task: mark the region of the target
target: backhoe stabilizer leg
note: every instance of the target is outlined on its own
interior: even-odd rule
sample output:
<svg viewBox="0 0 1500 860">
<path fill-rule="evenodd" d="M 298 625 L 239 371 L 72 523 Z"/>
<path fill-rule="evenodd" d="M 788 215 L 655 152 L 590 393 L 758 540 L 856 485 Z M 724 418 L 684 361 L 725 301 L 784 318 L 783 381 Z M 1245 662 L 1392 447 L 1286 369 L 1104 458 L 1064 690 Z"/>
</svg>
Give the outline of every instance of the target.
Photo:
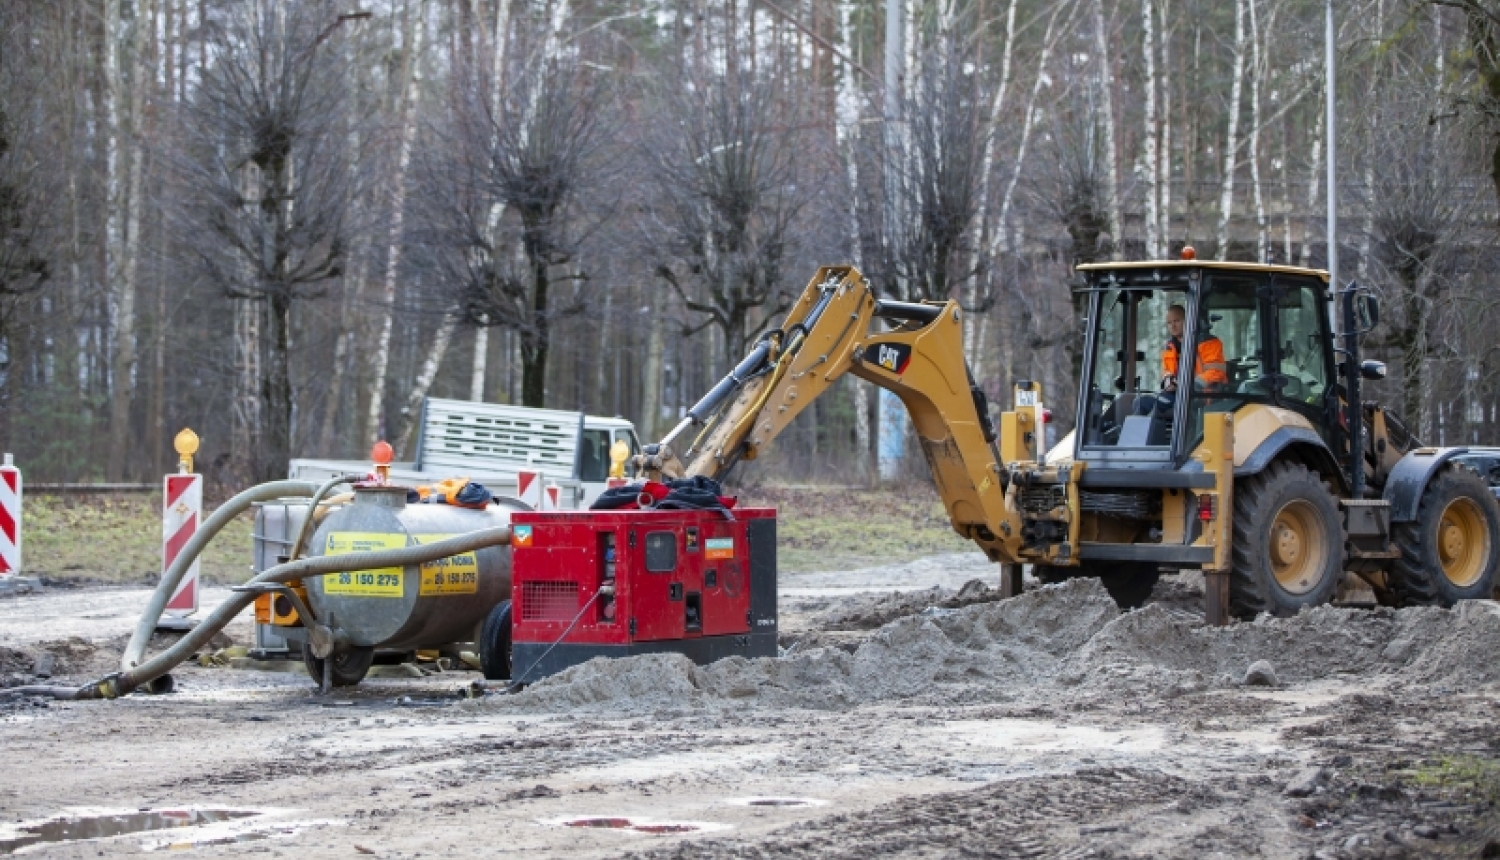
<svg viewBox="0 0 1500 860">
<path fill-rule="evenodd" d="M 1023 566 L 1019 563 L 1000 563 L 1000 593 L 1003 600 L 1019 596 L 1023 593 L 1024 588 L 1023 581 Z"/>
<path fill-rule="evenodd" d="M 1230 575 L 1228 570 L 1204 570 L 1205 611 L 1206 623 L 1210 626 L 1224 626 L 1230 623 L 1229 609 L 1230 605 Z"/>
</svg>

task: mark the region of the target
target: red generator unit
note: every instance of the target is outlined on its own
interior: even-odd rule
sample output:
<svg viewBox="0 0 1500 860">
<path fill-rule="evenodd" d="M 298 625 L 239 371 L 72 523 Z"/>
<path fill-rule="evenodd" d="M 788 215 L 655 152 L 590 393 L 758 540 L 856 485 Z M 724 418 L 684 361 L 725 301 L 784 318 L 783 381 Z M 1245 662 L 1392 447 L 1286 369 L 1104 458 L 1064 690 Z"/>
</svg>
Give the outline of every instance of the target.
<svg viewBox="0 0 1500 860">
<path fill-rule="evenodd" d="M 517 513 L 511 517 L 513 562 L 511 678 L 527 684 L 598 656 L 615 657 L 675 651 L 703 665 L 735 654 L 746 658 L 777 655 L 776 519 L 774 509 L 735 509 L 730 520 L 721 510 L 623 510 Z"/>
</svg>

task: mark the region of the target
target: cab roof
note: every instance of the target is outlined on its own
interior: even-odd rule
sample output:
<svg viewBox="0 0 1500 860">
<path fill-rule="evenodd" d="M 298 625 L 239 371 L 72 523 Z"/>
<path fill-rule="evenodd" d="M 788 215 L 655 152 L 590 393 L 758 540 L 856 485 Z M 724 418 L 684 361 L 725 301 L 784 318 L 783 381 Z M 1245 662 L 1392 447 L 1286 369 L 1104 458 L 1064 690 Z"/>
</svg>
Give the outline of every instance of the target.
<svg viewBox="0 0 1500 860">
<path fill-rule="evenodd" d="M 1082 272 L 1093 272 L 1118 270 L 1165 269 L 1189 269 L 1194 268 L 1262 273 L 1275 273 L 1316 277 L 1327 283 L 1330 277 L 1326 270 L 1289 266 L 1227 261 L 1195 260 L 1169 260 L 1093 263 L 1077 265 L 1076 270 Z"/>
</svg>

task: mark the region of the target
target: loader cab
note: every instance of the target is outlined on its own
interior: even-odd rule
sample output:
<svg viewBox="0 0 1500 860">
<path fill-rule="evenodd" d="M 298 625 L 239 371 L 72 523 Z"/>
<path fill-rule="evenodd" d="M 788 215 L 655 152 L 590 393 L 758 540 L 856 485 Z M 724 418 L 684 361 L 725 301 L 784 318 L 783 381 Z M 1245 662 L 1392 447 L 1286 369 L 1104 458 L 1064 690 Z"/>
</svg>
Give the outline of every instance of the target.
<svg viewBox="0 0 1500 860">
<path fill-rule="evenodd" d="M 1235 411 L 1254 403 L 1289 409 L 1306 417 L 1334 450 L 1334 371 L 1326 282 L 1310 269 L 1187 261 L 1083 266 L 1082 292 L 1087 296 L 1087 329 L 1074 457 L 1103 468 L 1178 468 L 1202 439 L 1205 413 Z"/>
</svg>

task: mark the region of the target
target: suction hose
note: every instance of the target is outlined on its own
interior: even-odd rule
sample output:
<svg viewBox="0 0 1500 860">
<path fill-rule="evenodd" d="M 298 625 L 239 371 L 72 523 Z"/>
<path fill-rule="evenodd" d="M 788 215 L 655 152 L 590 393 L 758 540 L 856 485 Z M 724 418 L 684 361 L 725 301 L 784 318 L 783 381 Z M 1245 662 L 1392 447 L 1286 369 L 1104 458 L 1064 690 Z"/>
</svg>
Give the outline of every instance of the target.
<svg viewBox="0 0 1500 860">
<path fill-rule="evenodd" d="M 322 491 L 309 481 L 279 481 L 262 484 L 239 493 L 217 509 L 195 532 L 163 575 L 140 618 L 122 656 L 121 669 L 128 671 L 143 660 L 148 642 L 164 610 L 188 569 L 208 544 L 222 528 L 256 502 L 268 501 L 280 498 L 312 496 L 350 479 L 342 476 L 326 484 Z"/>
<path fill-rule="evenodd" d="M 287 582 L 308 577 L 365 569 L 410 566 L 488 547 L 509 544 L 511 533 L 509 525 L 471 532 L 434 543 L 378 551 L 306 558 L 275 566 L 250 579 L 247 585 Z M 256 598 L 255 593 L 235 592 L 202 622 L 170 648 L 143 663 L 77 688 L 33 686 L 0 691 L 7 694 L 50 696 L 59 699 L 111 699 L 126 695 L 158 679 L 196 652 Z"/>
</svg>

